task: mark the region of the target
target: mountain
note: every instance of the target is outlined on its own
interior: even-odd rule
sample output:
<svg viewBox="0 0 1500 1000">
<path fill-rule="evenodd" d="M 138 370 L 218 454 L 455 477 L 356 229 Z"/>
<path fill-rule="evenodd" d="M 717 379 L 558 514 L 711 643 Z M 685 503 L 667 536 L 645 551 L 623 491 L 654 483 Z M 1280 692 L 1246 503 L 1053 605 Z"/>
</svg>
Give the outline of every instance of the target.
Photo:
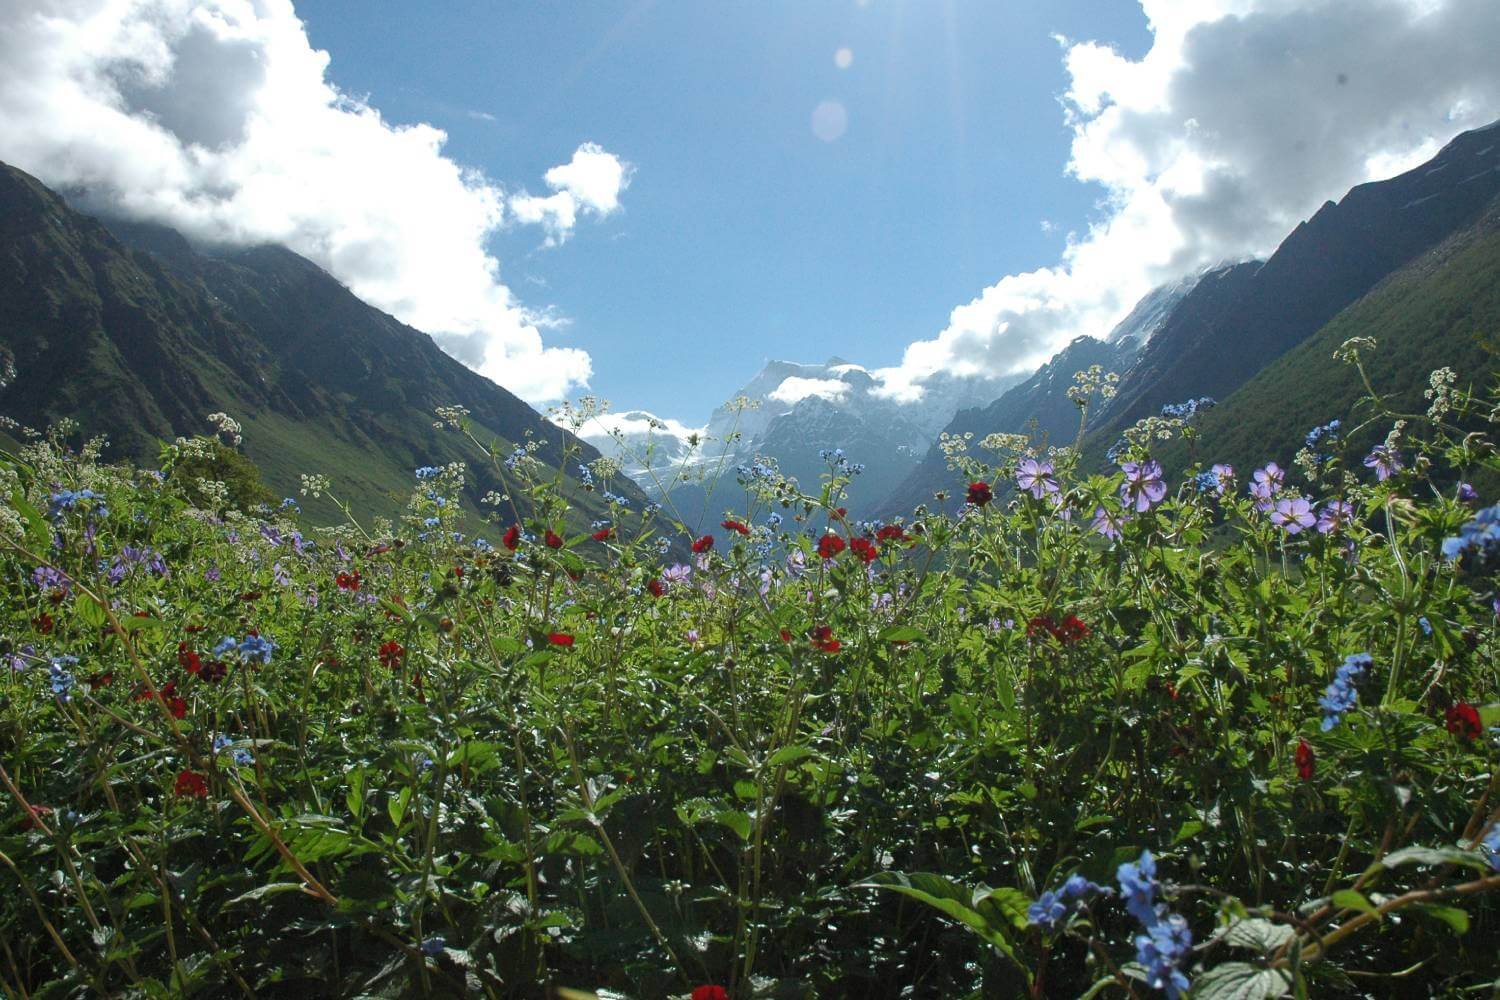
<svg viewBox="0 0 1500 1000">
<path fill-rule="evenodd" d="M 926 382 L 921 400 L 901 403 L 881 393 L 881 381 L 865 367 L 834 356 L 821 364 L 771 360 L 736 393 L 735 399 L 714 410 L 702 432 L 693 432 L 638 410 L 626 415 L 609 415 L 583 430 L 586 439 L 619 461 L 648 493 L 659 499 L 688 524 L 711 528 L 723 510 L 743 510 L 748 499 L 735 480 L 736 469 L 761 457 L 773 459 L 782 473 L 796 479 L 804 492 L 817 493 L 830 464 L 823 455 L 840 449 L 847 461 L 864 467 L 849 489 L 862 508 L 888 493 L 915 467 L 942 428 L 960 408 L 991 399 L 1016 379 L 938 377 Z M 646 448 L 651 447 L 650 469 L 645 468 Z"/>
<path fill-rule="evenodd" d="M 37 427 L 65 416 L 80 421 L 86 434 L 107 434 L 113 456 L 154 462 L 159 441 L 207 431 L 206 414 L 225 410 L 244 427 L 244 449 L 276 491 L 294 496 L 302 472 L 331 475 L 335 493 L 361 513 L 396 514 L 403 508 L 417 466 L 467 461 L 474 496 L 504 488 L 488 461 L 457 435 L 432 428 L 437 406 L 467 407 L 478 438 L 506 450 L 533 438 L 541 445 L 536 457 L 556 465 L 567 448 L 579 450 L 573 461 L 592 461 L 598 452 L 541 417 L 520 399 L 441 352 L 430 337 L 365 304 L 319 267 L 283 247 L 201 249 L 163 227 L 95 219 L 76 212 L 59 196 L 20 170 L 0 164 L 0 347 L 12 354 L 20 377 L 0 394 L 0 412 Z M 627 481 L 614 489 L 644 505 L 646 497 Z M 310 500 L 309 512 L 332 517 L 336 509 Z M 580 518 L 596 514 L 600 501 L 587 496 Z"/>
<path fill-rule="evenodd" d="M 1500 123 L 1457 136 L 1429 162 L 1395 177 L 1354 187 L 1340 202 L 1327 202 L 1312 218 L 1298 225 L 1264 264 L 1252 262 L 1221 271 L 1211 297 L 1201 297 L 1205 282 L 1178 304 L 1122 378 L 1116 398 L 1101 413 L 1097 439 L 1106 447 L 1123 428 L 1171 403 L 1203 396 L 1222 398 L 1321 327 L 1390 274 L 1429 251 L 1455 233 L 1473 224 L 1500 190 Z"/>
<path fill-rule="evenodd" d="M 1333 352 L 1353 336 L 1371 337 L 1378 346 L 1360 353 L 1376 391 L 1390 394 L 1389 407 L 1397 412 L 1421 413 L 1430 405 L 1424 395 L 1432 370 L 1447 366 L 1455 370 L 1458 388 L 1485 389 L 1500 371 L 1500 198 L 1498 194 L 1473 223 L 1396 271 L 1311 336 L 1276 359 L 1200 419 L 1197 454 L 1206 460 L 1227 462 L 1244 471 L 1271 459 L 1288 468 L 1310 429 L 1337 417 L 1346 430 L 1341 457 L 1354 470 L 1372 445 L 1384 439 L 1390 421 L 1375 420 L 1361 430 L 1358 426 L 1376 414 L 1358 402 L 1367 394 L 1356 369 L 1333 359 Z M 1176 441 L 1159 455 L 1170 470 L 1181 470 L 1191 457 Z M 1490 496 L 1500 483 L 1479 481 L 1481 491 Z"/>
</svg>

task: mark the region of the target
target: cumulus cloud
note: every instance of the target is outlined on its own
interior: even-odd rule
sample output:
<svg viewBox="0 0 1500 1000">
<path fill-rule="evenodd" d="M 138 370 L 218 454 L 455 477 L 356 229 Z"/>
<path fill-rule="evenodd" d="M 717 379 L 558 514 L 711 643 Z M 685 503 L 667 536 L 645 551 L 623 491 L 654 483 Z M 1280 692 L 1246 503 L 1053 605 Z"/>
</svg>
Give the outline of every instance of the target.
<svg viewBox="0 0 1500 1000">
<path fill-rule="evenodd" d="M 588 381 L 592 364 L 585 350 L 543 344 L 546 311 L 528 309 L 503 282 L 487 241 L 507 222 L 507 195 L 500 186 L 444 156 L 445 132 L 426 124 L 394 125 L 365 101 L 337 89 L 327 78 L 329 55 L 313 48 L 289 0 L 9 0 L 0 7 L 0 157 L 56 186 L 85 190 L 92 207 L 173 226 L 196 238 L 218 242 L 280 242 L 319 263 L 366 301 L 429 333 L 453 356 L 529 400 L 553 399 Z M 603 215 L 615 211 L 629 168 L 611 154 L 587 143 L 544 180 L 574 205 L 568 229 L 581 210 Z"/>
<path fill-rule="evenodd" d="M 850 385 L 839 379 L 822 379 L 791 376 L 783 380 L 767 397 L 771 400 L 793 405 L 805 398 L 816 396 L 830 401 L 841 399 L 850 391 Z"/>
<path fill-rule="evenodd" d="M 1062 104 L 1073 133 L 1068 173 L 1107 188 L 1104 215 L 1082 235 L 1071 237 L 1057 265 L 1003 278 L 954 311 L 943 332 L 908 347 L 899 366 L 880 370 L 885 393 L 905 401 L 921 397 L 923 381 L 939 371 L 959 375 L 1029 370 L 1079 334 L 1102 336 L 1152 287 L 1214 264 L 1269 253 L 1296 224 L 1351 187 L 1417 165 L 1460 131 L 1486 124 L 1500 114 L 1500 3 L 1485 0 L 1140 0 L 1154 36 L 1151 50 L 1134 61 L 1101 44 L 1060 39 L 1070 83 Z"/>
<path fill-rule="evenodd" d="M 511 196 L 509 204 L 518 221 L 540 224 L 547 228 L 547 245 L 558 245 L 570 235 L 580 214 L 585 212 L 604 217 L 619 209 L 619 195 L 630 182 L 631 167 L 594 143 L 585 143 L 577 149 L 569 163 L 553 167 L 546 172 L 543 179 L 554 192 L 551 196 L 535 196 L 524 193 Z"/>
<path fill-rule="evenodd" d="M 676 419 L 661 417 L 643 410 L 633 410 L 598 415 L 590 419 L 581 432 L 581 437 L 594 443 L 618 432 L 628 437 L 637 436 L 666 436 L 685 442 L 695 436 L 701 437 L 705 432 L 704 428 L 689 427 Z"/>
</svg>

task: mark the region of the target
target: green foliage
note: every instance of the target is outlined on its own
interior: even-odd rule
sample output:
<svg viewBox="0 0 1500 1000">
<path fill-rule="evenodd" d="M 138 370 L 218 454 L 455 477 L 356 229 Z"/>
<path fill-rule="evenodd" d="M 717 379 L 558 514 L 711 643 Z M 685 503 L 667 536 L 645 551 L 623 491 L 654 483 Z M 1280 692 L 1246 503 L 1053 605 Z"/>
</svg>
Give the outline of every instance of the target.
<svg viewBox="0 0 1500 1000">
<path fill-rule="evenodd" d="M 268 504 L 277 499 L 261 481 L 259 469 L 244 455 L 220 442 L 210 441 L 201 449 L 190 455 L 179 457 L 172 462 L 166 481 L 182 491 L 190 503 L 200 507 L 213 507 L 202 484 L 206 482 L 219 482 L 226 488 L 228 507 L 246 514 L 259 505 Z"/>
<path fill-rule="evenodd" d="M 1072 456 L 1053 456 L 1056 486 L 897 525 L 862 524 L 849 480 L 835 469 L 816 495 L 772 491 L 682 566 L 669 551 L 686 532 L 577 472 L 576 451 L 554 466 L 448 423 L 443 454 L 463 456 L 514 500 L 473 508 L 470 466 L 426 461 L 389 527 L 237 508 L 49 440 L 29 444 L 0 470 L 0 789 L 0 988 L 13 995 L 578 996 L 687 997 L 696 985 L 720 983 L 733 996 L 1147 996 L 1178 974 L 1202 997 L 1437 995 L 1483 990 L 1500 975 L 1495 838 L 1500 687 L 1494 572 L 1479 552 L 1445 560 L 1441 547 L 1476 515 L 1452 494 L 1449 456 L 1494 471 L 1488 421 L 1497 400 L 1457 394 L 1442 420 L 1411 419 L 1400 437 L 1406 467 L 1389 479 L 1291 476 L 1279 500 L 1348 501 L 1354 512 L 1336 531 L 1288 533 L 1243 493 L 1174 480 L 1136 503 L 1121 476 L 1081 476 Z M 1142 944 L 1145 913 L 1193 938 L 1166 966 Z M 1156 856 L 1149 910 L 1126 900 L 1120 867 Z M 1369 653 L 1335 725 L 1322 724 L 1349 656 Z M 1024 453 L 972 471 L 997 486 L 1015 476 Z M 1122 523 L 1117 540 L 1093 529 L 1099 510 Z"/>
</svg>

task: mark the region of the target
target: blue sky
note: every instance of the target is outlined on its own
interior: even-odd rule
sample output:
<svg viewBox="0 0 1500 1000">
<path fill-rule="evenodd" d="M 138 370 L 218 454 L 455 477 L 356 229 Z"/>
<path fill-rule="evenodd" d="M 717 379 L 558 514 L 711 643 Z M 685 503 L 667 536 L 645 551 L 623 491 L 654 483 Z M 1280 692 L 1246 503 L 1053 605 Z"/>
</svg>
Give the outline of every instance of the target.
<svg viewBox="0 0 1500 1000">
<path fill-rule="evenodd" d="M 167 224 L 204 243 L 280 243 L 312 259 L 368 302 L 425 331 L 452 356 L 537 405 L 589 389 L 614 403 L 699 425 L 768 359 L 818 361 L 835 354 L 873 368 L 880 395 L 912 402 L 941 377 L 1028 372 L 1077 335 L 1102 335 L 1153 287 L 1218 263 L 1265 254 L 1327 199 L 1420 163 L 1459 132 L 1500 118 L 1500 2 L 1484 0 L 785 0 L 773 2 L 352 3 L 342 0 L 10 0 L 0 4 L 0 158 L 59 188 L 87 188 L 108 212 Z"/>
<path fill-rule="evenodd" d="M 393 122 L 430 122 L 449 132 L 447 154 L 510 187 L 536 180 L 584 141 L 593 141 L 636 167 L 620 213 L 580 228 L 563 246 L 544 249 L 534 228 L 503 229 L 494 239 L 503 279 L 527 305 L 555 307 L 572 325 L 548 334 L 549 342 L 585 347 L 593 358 L 592 390 L 616 404 L 699 421 L 770 358 L 814 361 L 836 353 L 872 367 L 897 363 L 906 344 L 943 329 L 951 309 L 1002 276 L 1056 260 L 1068 230 L 1083 227 L 1105 189 L 1064 177 L 1071 137 L 1057 99 L 1068 84 L 1055 34 L 1105 41 L 1137 59 L 1151 43 L 1140 8 L 1124 2 L 781 2 L 758 4 L 632 3 L 373 5 L 358 18 L 343 1 L 297 4 L 313 44 L 331 54 L 330 78 L 344 91 L 363 96 Z M 810 128 L 813 109 L 827 99 L 847 107 L 847 132 L 825 143 Z M 834 62 L 841 47 L 853 54 L 847 69 Z"/>
</svg>

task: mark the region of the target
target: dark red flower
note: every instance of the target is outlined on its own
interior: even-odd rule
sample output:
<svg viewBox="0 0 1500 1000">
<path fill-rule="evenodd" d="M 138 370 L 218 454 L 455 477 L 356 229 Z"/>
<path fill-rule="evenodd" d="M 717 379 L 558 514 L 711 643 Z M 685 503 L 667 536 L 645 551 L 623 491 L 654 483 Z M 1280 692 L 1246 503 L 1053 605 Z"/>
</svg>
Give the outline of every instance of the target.
<svg viewBox="0 0 1500 1000">
<path fill-rule="evenodd" d="M 1072 644 L 1082 640 L 1089 635 L 1090 630 L 1086 623 L 1074 615 L 1069 615 L 1051 632 L 1062 644 Z"/>
<path fill-rule="evenodd" d="M 691 547 L 692 552 L 696 554 L 707 552 L 713 548 L 714 542 L 713 536 L 706 534 L 692 542 Z"/>
<path fill-rule="evenodd" d="M 835 520 L 842 520 L 846 518 L 848 512 L 846 507 L 837 507 L 830 514 L 830 519 Z"/>
<path fill-rule="evenodd" d="M 823 535 L 819 540 L 817 548 L 818 555 L 825 560 L 833 558 L 845 549 L 846 544 L 843 538 L 837 534 L 829 533 Z"/>
<path fill-rule="evenodd" d="M 206 779 L 201 775 L 188 770 L 183 770 L 177 776 L 174 788 L 176 794 L 181 797 L 207 798 L 208 794 L 208 787 Z"/>
<path fill-rule="evenodd" d="M 574 637 L 570 634 L 559 632 L 551 632 L 548 637 L 551 644 L 563 647 L 571 647 L 574 643 Z"/>
<path fill-rule="evenodd" d="M 839 640 L 833 638 L 831 626 L 821 625 L 811 629 L 809 634 L 810 640 L 816 649 L 828 653 L 837 653 L 841 647 Z"/>
<path fill-rule="evenodd" d="M 1313 749 L 1305 738 L 1301 738 L 1294 752 L 1294 759 L 1298 774 L 1302 781 L 1307 781 L 1313 779 L 1316 759 Z"/>
<path fill-rule="evenodd" d="M 691 994 L 690 1000 L 729 1000 L 727 992 L 723 987 L 716 985 L 701 985 L 694 988 Z"/>
<path fill-rule="evenodd" d="M 252 602 L 261 598 L 263 594 L 259 591 L 248 591 L 238 595 L 238 599 L 245 602 Z"/>
<path fill-rule="evenodd" d="M 594 532 L 591 537 L 594 541 L 599 542 L 605 541 L 613 535 L 615 529 L 607 527 Z"/>
<path fill-rule="evenodd" d="M 1036 616 L 1029 620 L 1026 627 L 1026 635 L 1029 640 L 1036 640 L 1055 633 L 1057 628 L 1055 621 L 1050 616 Z"/>
<path fill-rule="evenodd" d="M 779 636 L 781 640 L 786 643 L 790 643 L 793 637 L 791 632 L 784 628 L 779 630 Z"/>
<path fill-rule="evenodd" d="M 505 548 L 511 551 L 515 551 L 519 546 L 521 532 L 519 526 L 514 524 L 502 535 L 502 543 Z"/>
<path fill-rule="evenodd" d="M 1458 702 L 1447 709 L 1445 713 L 1446 726 L 1448 731 L 1468 740 L 1474 740 L 1479 738 L 1483 730 L 1481 719 L 1475 706 L 1466 702 Z"/>
<path fill-rule="evenodd" d="M 183 640 L 178 646 L 177 658 L 179 664 L 186 672 L 197 675 L 202 669 L 201 657 Z"/>
<path fill-rule="evenodd" d="M 726 520 L 720 523 L 722 528 L 747 536 L 750 534 L 749 528 L 743 523 L 733 520 Z"/>
<path fill-rule="evenodd" d="M 547 529 L 544 535 L 544 542 L 547 547 L 555 549 L 563 547 L 564 539 L 550 529 Z"/>
<path fill-rule="evenodd" d="M 184 631 L 188 633 L 197 633 L 207 630 L 207 625 L 189 625 L 184 628 Z"/>
<path fill-rule="evenodd" d="M 211 683 L 217 683 L 227 675 L 227 665 L 221 661 L 213 660 L 204 663 L 199 674 L 200 678 Z"/>
<path fill-rule="evenodd" d="M 90 676 L 86 680 L 92 691 L 100 687 L 109 685 L 113 682 L 114 676 L 113 671 L 104 671 Z"/>
<path fill-rule="evenodd" d="M 878 548 L 869 540 L 865 538 L 856 538 L 850 544 L 851 551 L 867 564 L 872 562 L 879 557 Z"/>
<path fill-rule="evenodd" d="M 51 807 L 40 804 L 31 804 L 27 813 L 22 818 L 20 825 L 23 830 L 37 829 L 47 816 L 51 815 L 54 811 Z"/>
<path fill-rule="evenodd" d="M 400 667 L 404 659 L 406 652 L 405 648 L 395 640 L 390 640 L 380 646 L 378 650 L 378 657 L 381 664 L 391 670 L 395 670 Z"/>
<path fill-rule="evenodd" d="M 184 699 L 179 696 L 176 691 L 176 682 L 172 681 L 158 689 L 159 696 L 172 716 L 177 719 L 183 719 L 187 711 L 187 705 Z"/>
<path fill-rule="evenodd" d="M 50 635 L 54 626 L 54 620 L 50 614 L 43 612 L 32 620 L 32 624 L 37 631 L 43 635 Z"/>
<path fill-rule="evenodd" d="M 876 533 L 876 540 L 880 542 L 896 542 L 905 541 L 906 537 L 902 528 L 897 525 L 883 525 Z"/>
<path fill-rule="evenodd" d="M 361 575 L 356 571 L 353 572 L 339 572 L 336 576 L 336 584 L 339 589 L 350 591 L 359 591 L 362 580 Z"/>
<path fill-rule="evenodd" d="M 374 546 L 367 551 L 366 555 L 371 557 L 377 555 L 386 553 L 391 550 L 391 545 L 385 543 L 381 543 Z"/>
<path fill-rule="evenodd" d="M 661 580 L 653 578 L 646 583 L 646 589 L 655 597 L 661 598 L 665 592 L 665 587 Z"/>
<path fill-rule="evenodd" d="M 976 481 L 969 484 L 966 497 L 968 503 L 980 507 L 987 505 L 993 498 L 991 487 L 983 481 Z"/>
</svg>

